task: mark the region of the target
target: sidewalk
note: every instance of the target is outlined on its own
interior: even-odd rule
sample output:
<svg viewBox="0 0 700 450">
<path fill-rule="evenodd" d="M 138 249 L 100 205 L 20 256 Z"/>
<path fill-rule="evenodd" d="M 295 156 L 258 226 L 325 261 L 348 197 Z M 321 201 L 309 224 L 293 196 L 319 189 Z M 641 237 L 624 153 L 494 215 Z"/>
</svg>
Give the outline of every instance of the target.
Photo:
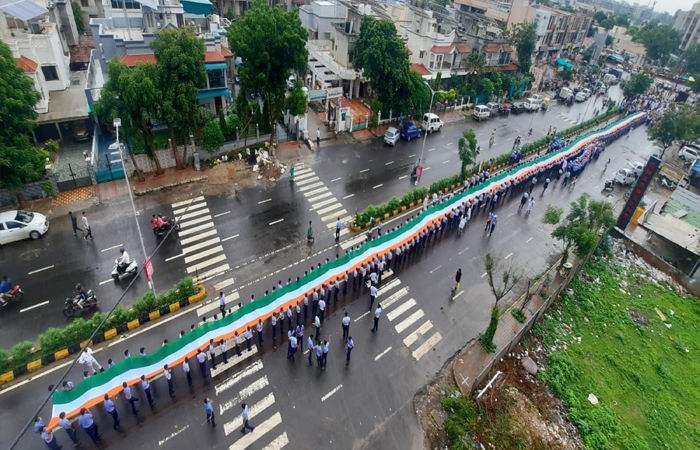
<svg viewBox="0 0 700 450">
<path fill-rule="evenodd" d="M 501 314 L 494 339 L 496 350 L 492 353 L 486 353 L 482 348 L 478 338 L 471 341 L 467 346 L 463 348 L 454 360 L 452 367 L 452 373 L 454 381 L 463 395 L 471 395 L 478 387 L 486 382 L 486 377 L 497 362 L 516 345 L 521 339 L 532 327 L 562 289 L 566 288 L 578 272 L 581 260 L 572 255 L 569 260 L 573 265 L 566 278 L 562 278 L 557 270 L 558 261 L 535 283 L 530 287 L 531 298 L 523 311 L 526 318 L 524 323 L 518 322 L 511 313 L 513 309 L 520 308 L 524 299 L 524 295 L 507 307 Z M 541 291 L 546 291 L 546 299 L 541 296 Z M 552 280 L 547 283 L 548 278 Z"/>
</svg>

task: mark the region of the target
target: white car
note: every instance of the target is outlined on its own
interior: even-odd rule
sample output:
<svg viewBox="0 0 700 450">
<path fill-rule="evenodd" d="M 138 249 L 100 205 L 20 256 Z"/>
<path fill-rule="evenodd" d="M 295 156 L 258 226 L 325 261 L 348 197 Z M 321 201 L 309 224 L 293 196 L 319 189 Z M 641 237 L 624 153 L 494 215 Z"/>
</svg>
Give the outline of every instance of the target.
<svg viewBox="0 0 700 450">
<path fill-rule="evenodd" d="M 584 91 L 579 91 L 575 96 L 575 101 L 580 102 L 584 102 L 587 98 L 587 97 Z"/>
<path fill-rule="evenodd" d="M 400 137 L 400 133 L 398 129 L 394 127 L 389 127 L 386 131 L 384 137 L 384 143 L 393 146 L 397 143 Z"/>
<path fill-rule="evenodd" d="M 19 210 L 0 212 L 0 245 L 29 238 L 37 239 L 44 235 L 48 230 L 49 226 L 49 222 L 43 214 Z"/>
<path fill-rule="evenodd" d="M 690 144 L 683 147 L 679 152 L 679 157 L 686 161 L 693 161 L 700 158 L 700 147 L 695 145 Z"/>
</svg>

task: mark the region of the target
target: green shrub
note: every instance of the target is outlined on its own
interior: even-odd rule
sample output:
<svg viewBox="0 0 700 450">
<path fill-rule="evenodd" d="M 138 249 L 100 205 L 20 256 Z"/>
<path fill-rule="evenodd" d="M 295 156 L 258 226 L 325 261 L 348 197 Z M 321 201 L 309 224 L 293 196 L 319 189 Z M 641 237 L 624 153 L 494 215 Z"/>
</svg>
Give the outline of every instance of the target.
<svg viewBox="0 0 700 450">
<path fill-rule="evenodd" d="M 89 322 L 82 318 L 77 318 L 70 323 L 65 329 L 67 342 L 71 344 L 79 343 L 89 337 L 94 329 L 93 325 Z"/>
<path fill-rule="evenodd" d="M 513 309 L 511 312 L 512 315 L 518 322 L 523 323 L 526 319 L 526 318 L 523 312 L 519 309 Z"/>
<path fill-rule="evenodd" d="M 137 301 L 133 306 L 133 308 L 136 313 L 138 317 L 146 316 L 151 312 L 157 309 L 157 305 L 156 300 L 152 292 L 148 291 L 150 292 L 145 293 L 141 300 Z"/>
<path fill-rule="evenodd" d="M 414 196 L 414 191 L 410 191 L 405 193 L 402 197 L 401 201 L 401 205 L 404 206 L 408 207 L 413 200 Z"/>
<path fill-rule="evenodd" d="M 400 209 L 401 204 L 399 199 L 398 198 L 394 196 L 389 201 L 387 205 L 388 206 L 388 210 L 387 212 L 391 211 L 392 214 L 394 210 L 396 210 Z"/>
<path fill-rule="evenodd" d="M 32 348 L 36 345 L 32 342 L 28 341 L 24 341 L 14 345 L 11 350 L 12 354 L 12 362 L 15 367 L 21 366 L 34 359 L 34 355 L 32 353 Z"/>
<path fill-rule="evenodd" d="M 107 321 L 105 325 L 105 329 L 108 330 L 113 328 L 117 328 L 118 326 L 123 325 L 130 321 L 134 319 L 135 313 L 131 310 L 127 310 L 119 306 L 117 306 L 110 317 Z"/>
<path fill-rule="evenodd" d="M 9 356 L 9 352 L 5 350 L 0 350 L 0 373 L 3 373 L 8 371 L 11 370 L 11 366 Z"/>
<path fill-rule="evenodd" d="M 198 291 L 196 286 L 194 285 L 192 277 L 185 277 L 178 282 L 175 288 L 177 292 L 177 298 L 175 301 L 186 299 L 193 295 L 197 294 Z"/>
<path fill-rule="evenodd" d="M 50 327 L 46 332 L 39 335 L 38 339 L 39 345 L 43 354 L 51 354 L 57 351 L 68 347 L 70 343 L 66 336 L 66 330 L 62 329 Z"/>
</svg>

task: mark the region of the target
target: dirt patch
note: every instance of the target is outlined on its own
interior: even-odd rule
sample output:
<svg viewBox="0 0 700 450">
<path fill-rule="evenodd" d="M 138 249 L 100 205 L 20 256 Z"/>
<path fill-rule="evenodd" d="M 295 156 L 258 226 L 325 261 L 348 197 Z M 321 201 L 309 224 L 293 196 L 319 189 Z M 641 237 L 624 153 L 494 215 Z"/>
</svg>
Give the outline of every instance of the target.
<svg viewBox="0 0 700 450">
<path fill-rule="evenodd" d="M 636 323 L 643 326 L 647 326 L 648 325 L 648 321 L 646 317 L 638 313 L 637 311 L 633 310 L 628 310 L 627 312 L 630 318 Z"/>
<path fill-rule="evenodd" d="M 429 449 L 442 449 L 449 448 L 450 442 L 444 427 L 444 421 L 448 417 L 441 403 L 442 399 L 450 395 L 455 395 L 459 393 L 454 384 L 452 373 L 453 357 L 446 362 L 430 383 L 415 395 L 413 400 L 414 406 L 414 410 L 422 427 L 424 435 L 424 448 Z"/>
<path fill-rule="evenodd" d="M 253 167 L 242 160 L 236 160 L 218 164 L 212 168 L 207 172 L 208 178 L 204 190 L 204 195 L 216 195 L 227 192 L 231 193 L 235 190 L 240 190 L 254 186 L 258 186 L 276 182 L 282 175 L 282 171 L 278 163 L 269 163 L 260 167 L 258 171 L 253 171 Z"/>
</svg>

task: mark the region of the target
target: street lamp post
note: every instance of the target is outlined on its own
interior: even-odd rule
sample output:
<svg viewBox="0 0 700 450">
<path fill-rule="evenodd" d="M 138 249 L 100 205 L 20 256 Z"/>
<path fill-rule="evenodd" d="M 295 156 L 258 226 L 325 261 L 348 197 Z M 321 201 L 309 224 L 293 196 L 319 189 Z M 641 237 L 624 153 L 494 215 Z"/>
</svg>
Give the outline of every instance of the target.
<svg viewBox="0 0 700 450">
<path fill-rule="evenodd" d="M 121 122 L 120 118 L 114 118 L 113 124 L 116 130 L 116 143 L 125 177 L 126 185 L 137 229 L 142 251 L 144 256 L 144 261 L 148 258 L 138 218 L 138 214 L 136 210 L 132 192 L 130 186 L 128 175 L 125 168 L 124 162 L 123 147 L 119 141 L 119 127 L 121 126 Z M 153 277 L 151 274 L 148 284 L 155 298 L 157 298 Z"/>
<path fill-rule="evenodd" d="M 446 92 L 445 91 L 439 90 L 433 90 L 427 82 L 426 85 L 429 89 L 431 93 L 431 98 L 428 112 L 431 112 L 433 100 L 436 93 Z M 428 133 L 428 129 L 426 129 L 425 132 L 420 157 L 418 161 L 419 163 L 423 161 L 424 154 L 427 137 Z M 416 180 L 416 186 L 418 181 L 419 180 Z"/>
</svg>

